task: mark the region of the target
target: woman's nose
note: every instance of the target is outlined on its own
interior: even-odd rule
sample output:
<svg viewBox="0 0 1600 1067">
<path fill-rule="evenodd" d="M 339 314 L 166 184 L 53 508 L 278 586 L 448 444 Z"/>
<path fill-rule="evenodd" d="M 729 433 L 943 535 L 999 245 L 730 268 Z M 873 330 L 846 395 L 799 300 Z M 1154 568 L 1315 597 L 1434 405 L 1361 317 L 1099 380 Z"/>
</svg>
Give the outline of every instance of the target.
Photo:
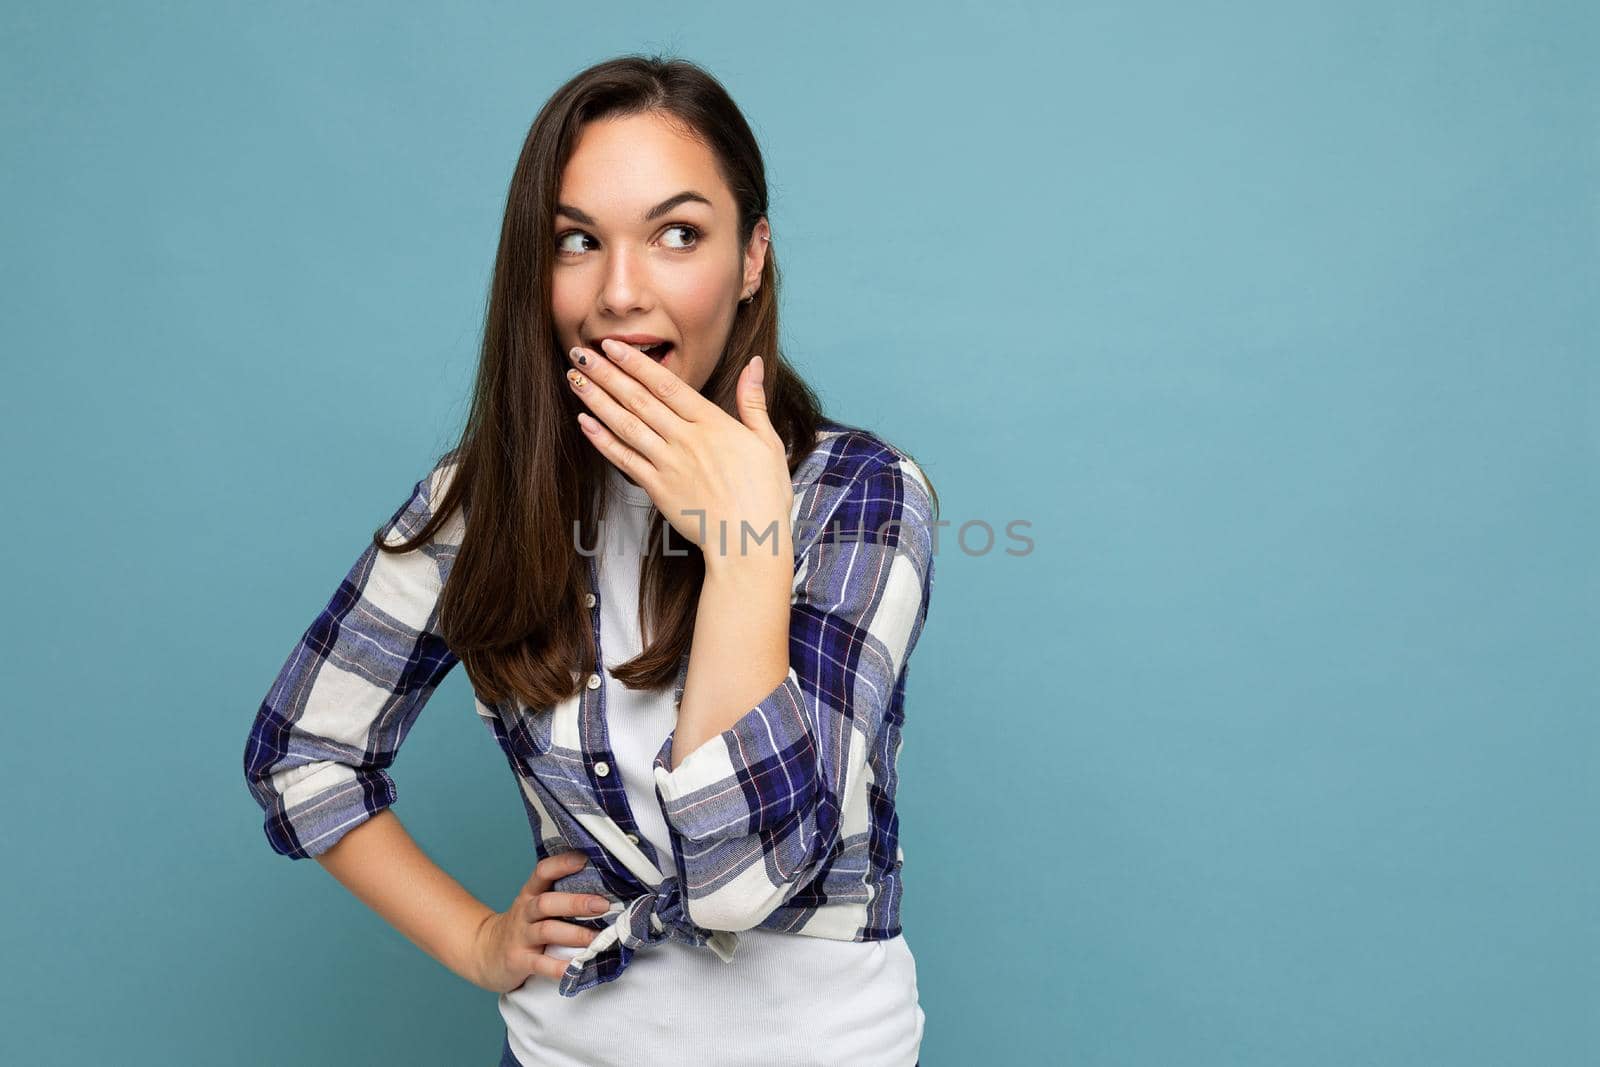
<svg viewBox="0 0 1600 1067">
<path fill-rule="evenodd" d="M 623 312 L 637 308 L 645 302 L 649 286 L 648 271 L 644 250 L 622 248 L 613 250 L 606 262 L 600 297 L 601 304 L 615 312 Z"/>
</svg>

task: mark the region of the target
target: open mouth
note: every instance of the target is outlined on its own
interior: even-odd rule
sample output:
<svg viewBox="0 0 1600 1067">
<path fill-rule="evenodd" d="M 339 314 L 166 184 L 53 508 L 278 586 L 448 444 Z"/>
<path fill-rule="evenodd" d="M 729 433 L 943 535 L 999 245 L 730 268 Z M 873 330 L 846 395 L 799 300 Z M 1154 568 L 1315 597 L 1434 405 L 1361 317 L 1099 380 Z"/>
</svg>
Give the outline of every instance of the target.
<svg viewBox="0 0 1600 1067">
<path fill-rule="evenodd" d="M 670 341 L 659 341 L 644 345 L 636 344 L 632 345 L 658 363 L 662 363 L 674 349 L 674 343 Z M 599 338 L 584 343 L 595 352 L 603 352 L 603 347 Z"/>
</svg>

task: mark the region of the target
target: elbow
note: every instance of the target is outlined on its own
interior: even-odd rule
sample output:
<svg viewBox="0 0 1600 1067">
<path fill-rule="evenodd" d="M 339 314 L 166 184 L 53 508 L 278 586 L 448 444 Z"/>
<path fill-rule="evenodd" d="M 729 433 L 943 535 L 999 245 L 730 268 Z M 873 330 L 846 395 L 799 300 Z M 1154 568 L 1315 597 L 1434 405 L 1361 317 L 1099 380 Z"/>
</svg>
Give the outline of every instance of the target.
<svg viewBox="0 0 1600 1067">
<path fill-rule="evenodd" d="M 731 841 L 684 859 L 684 872 L 689 879 L 684 888 L 685 910 L 691 922 L 705 929 L 739 932 L 759 926 L 816 879 L 837 846 L 837 835 L 819 831 L 813 823 L 806 823 L 810 833 L 775 838 L 756 835 Z M 775 877 L 774 872 L 793 872 L 786 878 Z"/>
<path fill-rule="evenodd" d="M 314 858 L 329 850 L 353 829 L 394 803 L 395 791 L 392 779 L 383 771 L 352 766 L 332 761 L 317 761 L 271 774 L 247 773 L 248 787 L 264 814 L 263 829 L 272 851 L 293 859 Z"/>
</svg>

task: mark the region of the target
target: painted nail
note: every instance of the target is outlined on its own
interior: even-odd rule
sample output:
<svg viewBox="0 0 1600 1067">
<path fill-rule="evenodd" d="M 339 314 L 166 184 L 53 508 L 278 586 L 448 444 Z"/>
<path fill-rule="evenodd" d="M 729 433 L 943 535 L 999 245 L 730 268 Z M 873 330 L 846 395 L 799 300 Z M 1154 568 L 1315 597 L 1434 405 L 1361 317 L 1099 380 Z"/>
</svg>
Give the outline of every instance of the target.
<svg viewBox="0 0 1600 1067">
<path fill-rule="evenodd" d="M 583 348 L 579 347 L 575 347 L 569 351 L 569 358 L 581 365 L 587 365 L 587 357 Z"/>
<path fill-rule="evenodd" d="M 567 376 L 569 381 L 575 388 L 582 389 L 588 382 L 581 373 L 574 369 L 567 371 Z"/>
<path fill-rule="evenodd" d="M 617 362 L 623 362 L 627 357 L 627 346 L 623 343 L 610 338 L 602 340 L 602 346 L 606 354 Z"/>
</svg>

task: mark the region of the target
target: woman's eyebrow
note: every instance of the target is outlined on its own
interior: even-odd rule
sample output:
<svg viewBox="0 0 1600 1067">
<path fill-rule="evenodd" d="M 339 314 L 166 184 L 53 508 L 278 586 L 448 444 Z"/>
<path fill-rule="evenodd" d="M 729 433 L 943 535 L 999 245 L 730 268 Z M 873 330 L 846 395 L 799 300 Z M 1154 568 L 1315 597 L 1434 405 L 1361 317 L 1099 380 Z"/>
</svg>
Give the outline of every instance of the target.
<svg viewBox="0 0 1600 1067">
<path fill-rule="evenodd" d="M 713 206 L 708 198 L 692 190 L 685 190 L 670 197 L 653 207 L 643 215 L 640 221 L 649 222 L 669 212 L 680 204 L 687 202 L 704 203 L 708 208 Z M 573 206 L 558 203 L 555 208 L 555 215 L 563 215 L 584 225 L 597 226 L 597 222 L 588 214 Z"/>
</svg>

